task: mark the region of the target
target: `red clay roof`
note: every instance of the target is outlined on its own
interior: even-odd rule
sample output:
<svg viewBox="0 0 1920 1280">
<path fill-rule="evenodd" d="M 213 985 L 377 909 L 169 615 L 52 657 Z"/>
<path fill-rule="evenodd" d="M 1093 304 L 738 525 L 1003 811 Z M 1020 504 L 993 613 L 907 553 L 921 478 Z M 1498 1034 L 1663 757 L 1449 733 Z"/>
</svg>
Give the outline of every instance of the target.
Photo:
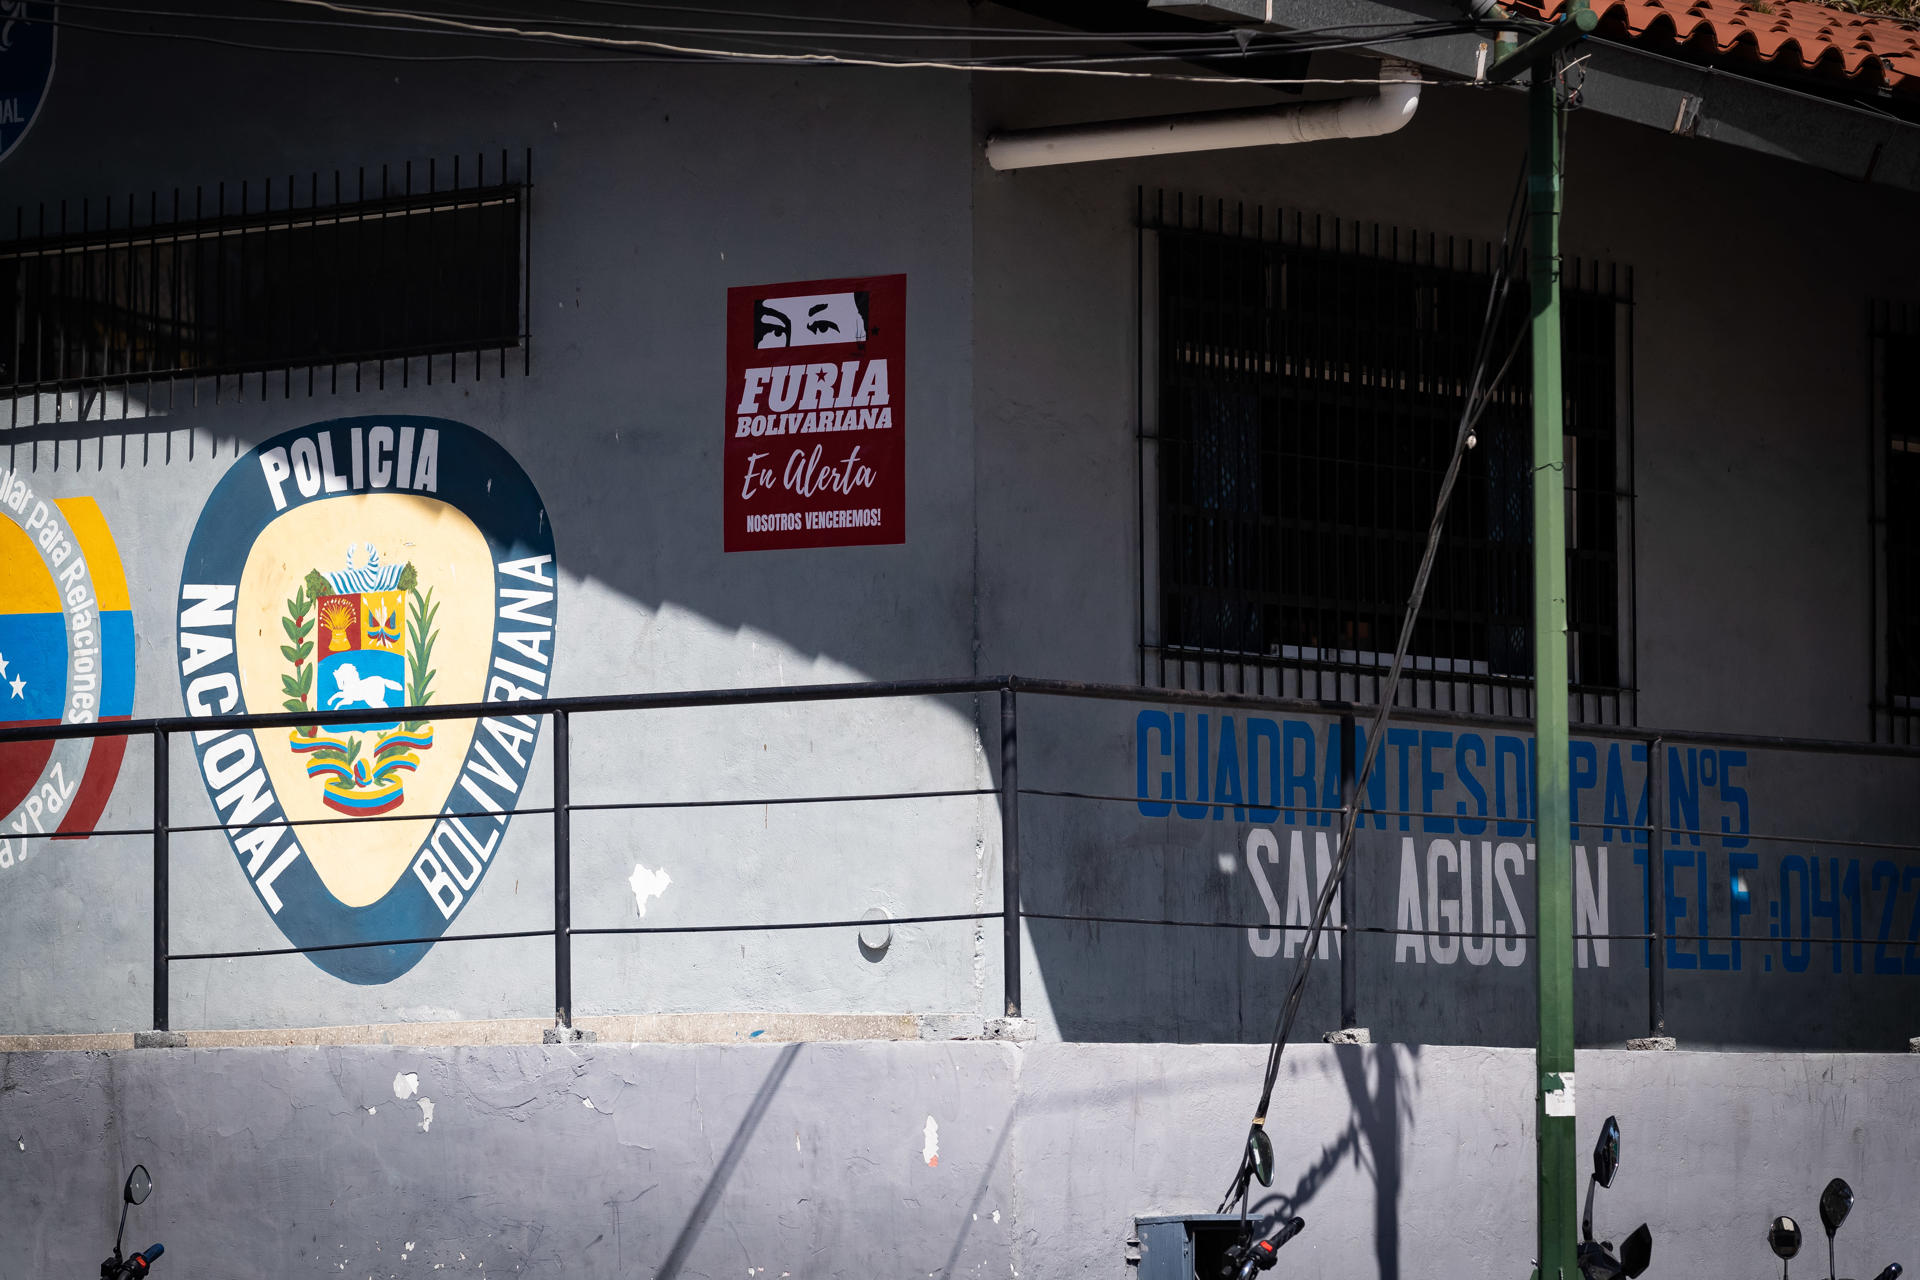
<svg viewBox="0 0 1920 1280">
<path fill-rule="evenodd" d="M 1759 74 L 1786 73 L 1841 83 L 1862 91 L 1877 91 L 1883 84 L 1897 93 L 1920 96 L 1920 30 L 1899 21 L 1795 0 L 1589 0 L 1602 19 L 1597 33 L 1644 45 L 1670 45 L 1677 54 L 1701 56 L 1718 64 L 1751 65 Z M 1549 20 L 1559 17 L 1569 0 L 1521 0 L 1523 6 Z"/>
</svg>

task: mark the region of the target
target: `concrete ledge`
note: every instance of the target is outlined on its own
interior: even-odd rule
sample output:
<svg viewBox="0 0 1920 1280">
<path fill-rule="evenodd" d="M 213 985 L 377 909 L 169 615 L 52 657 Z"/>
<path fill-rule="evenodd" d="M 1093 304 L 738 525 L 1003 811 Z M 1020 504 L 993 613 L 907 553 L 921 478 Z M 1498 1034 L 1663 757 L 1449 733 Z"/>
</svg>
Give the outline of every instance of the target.
<svg viewBox="0 0 1920 1280">
<path fill-rule="evenodd" d="M 920 1040 L 922 1017 L 911 1014 L 838 1014 L 684 1013 L 678 1014 L 608 1015 L 575 1018 L 575 1026 L 594 1031 L 601 1042 L 630 1043 L 725 1043 L 745 1040 L 779 1042 L 807 1041 Z"/>
<path fill-rule="evenodd" d="M 137 1049 L 171 1049 L 188 1047 L 185 1034 L 172 1031 L 141 1031 L 133 1033 L 133 1047 Z"/>
<path fill-rule="evenodd" d="M 1371 1045 L 1370 1028 L 1356 1027 L 1327 1032 L 1323 1036 L 1323 1042 L 1333 1045 Z"/>
<path fill-rule="evenodd" d="M 449 1022 L 420 1022 L 292 1028 L 186 1030 L 186 1048 L 319 1046 L 369 1044 L 412 1046 L 457 1046 L 540 1043 L 543 1031 L 552 1024 L 545 1020 L 532 1018 Z"/>
<path fill-rule="evenodd" d="M 135 1047 L 135 1034 L 131 1032 L 118 1033 L 76 1034 L 29 1034 L 0 1036 L 0 1052 L 97 1051 L 130 1050 Z"/>
<path fill-rule="evenodd" d="M 1025 1018 L 999 1018 L 986 1021 L 982 1029 L 981 1038 L 1025 1043 L 1033 1041 L 1036 1037 L 1035 1021 Z"/>
<path fill-rule="evenodd" d="M 1674 1037 L 1664 1036 L 1633 1038 L 1628 1040 L 1626 1046 L 1629 1051 L 1642 1051 L 1671 1052 L 1677 1050 L 1677 1042 Z"/>
<path fill-rule="evenodd" d="M 0 1052 L 117 1051 L 145 1048 L 308 1047 L 352 1045 L 388 1045 L 416 1047 L 562 1044 L 561 1029 L 543 1018 L 462 1021 L 359 1024 L 318 1027 L 0 1035 Z M 708 1044 L 747 1041 L 768 1042 L 1010 1038 L 1031 1039 L 1033 1035 L 993 1030 L 978 1016 L 893 1014 L 764 1014 L 728 1012 L 577 1017 L 573 1036 L 563 1042 Z M 934 1027 L 945 1034 L 926 1034 Z"/>
</svg>

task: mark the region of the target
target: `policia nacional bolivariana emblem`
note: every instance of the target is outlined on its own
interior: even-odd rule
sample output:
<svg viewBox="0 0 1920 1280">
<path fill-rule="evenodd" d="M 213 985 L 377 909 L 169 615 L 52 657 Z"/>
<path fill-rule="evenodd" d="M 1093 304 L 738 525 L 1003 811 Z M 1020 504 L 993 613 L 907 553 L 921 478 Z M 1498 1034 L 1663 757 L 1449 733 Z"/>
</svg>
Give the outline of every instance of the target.
<svg viewBox="0 0 1920 1280">
<path fill-rule="evenodd" d="M 547 696 L 556 616 L 556 564 L 546 509 L 524 471 L 498 443 L 462 423 L 423 417 L 367 417 L 331 421 L 279 435 L 237 460 L 216 487 L 191 537 L 179 594 L 179 662 L 185 708 L 193 717 L 266 711 L 361 712 L 349 722 L 194 734 L 197 762 L 241 868 L 259 900 L 289 940 L 301 946 L 439 937 L 475 892 L 497 855 L 531 765 L 540 721 L 507 709 L 514 702 Z M 388 983 L 418 963 L 432 943 L 310 952 L 314 964 L 351 983 Z M 486 701 L 506 704 L 498 717 L 437 722 L 403 708 Z"/>
</svg>

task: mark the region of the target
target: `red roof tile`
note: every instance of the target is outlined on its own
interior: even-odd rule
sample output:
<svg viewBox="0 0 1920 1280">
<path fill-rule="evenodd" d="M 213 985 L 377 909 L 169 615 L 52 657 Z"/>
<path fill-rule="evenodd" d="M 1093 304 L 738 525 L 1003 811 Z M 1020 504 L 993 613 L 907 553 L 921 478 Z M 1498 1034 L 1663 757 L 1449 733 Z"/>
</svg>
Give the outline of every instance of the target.
<svg viewBox="0 0 1920 1280">
<path fill-rule="evenodd" d="M 1804 75 L 1845 83 L 1856 89 L 1874 91 L 1884 85 L 1899 93 L 1920 96 L 1920 29 L 1893 19 L 1855 13 L 1801 0 L 1589 0 L 1602 19 L 1598 32 L 1638 44 L 1677 45 L 1676 52 L 1696 54 L 1721 64 L 1755 64 L 1766 71 Z M 1550 21 L 1561 15 L 1570 0 L 1520 0 L 1521 6 Z"/>
</svg>

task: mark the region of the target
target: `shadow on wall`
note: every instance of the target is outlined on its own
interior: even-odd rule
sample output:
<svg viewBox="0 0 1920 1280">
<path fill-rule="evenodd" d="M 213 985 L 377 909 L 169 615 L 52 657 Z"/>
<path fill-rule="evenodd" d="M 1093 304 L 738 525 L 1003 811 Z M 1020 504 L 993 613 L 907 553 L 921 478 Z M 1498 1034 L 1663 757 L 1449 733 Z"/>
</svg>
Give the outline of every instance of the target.
<svg viewBox="0 0 1920 1280">
<path fill-rule="evenodd" d="M 1325 1144 L 1314 1163 L 1301 1174 L 1290 1192 L 1270 1192 L 1249 1207 L 1251 1212 L 1264 1217 L 1290 1217 L 1300 1213 L 1318 1195 L 1344 1160 L 1371 1176 L 1374 1190 L 1374 1251 L 1381 1280 L 1396 1280 L 1400 1275 L 1400 1197 L 1402 1186 L 1402 1152 L 1413 1112 L 1413 1096 L 1418 1087 L 1416 1066 L 1421 1046 L 1393 1044 L 1371 1048 L 1355 1045 L 1334 1046 L 1334 1052 L 1350 1102 L 1351 1114 L 1346 1128 Z"/>
<path fill-rule="evenodd" d="M 802 1044 L 798 1042 L 784 1046 L 776 1062 L 759 1088 L 676 1239 L 657 1275 L 658 1280 L 672 1280 L 683 1273 L 690 1255 L 720 1199 L 735 1169 L 802 1048 Z"/>
</svg>

